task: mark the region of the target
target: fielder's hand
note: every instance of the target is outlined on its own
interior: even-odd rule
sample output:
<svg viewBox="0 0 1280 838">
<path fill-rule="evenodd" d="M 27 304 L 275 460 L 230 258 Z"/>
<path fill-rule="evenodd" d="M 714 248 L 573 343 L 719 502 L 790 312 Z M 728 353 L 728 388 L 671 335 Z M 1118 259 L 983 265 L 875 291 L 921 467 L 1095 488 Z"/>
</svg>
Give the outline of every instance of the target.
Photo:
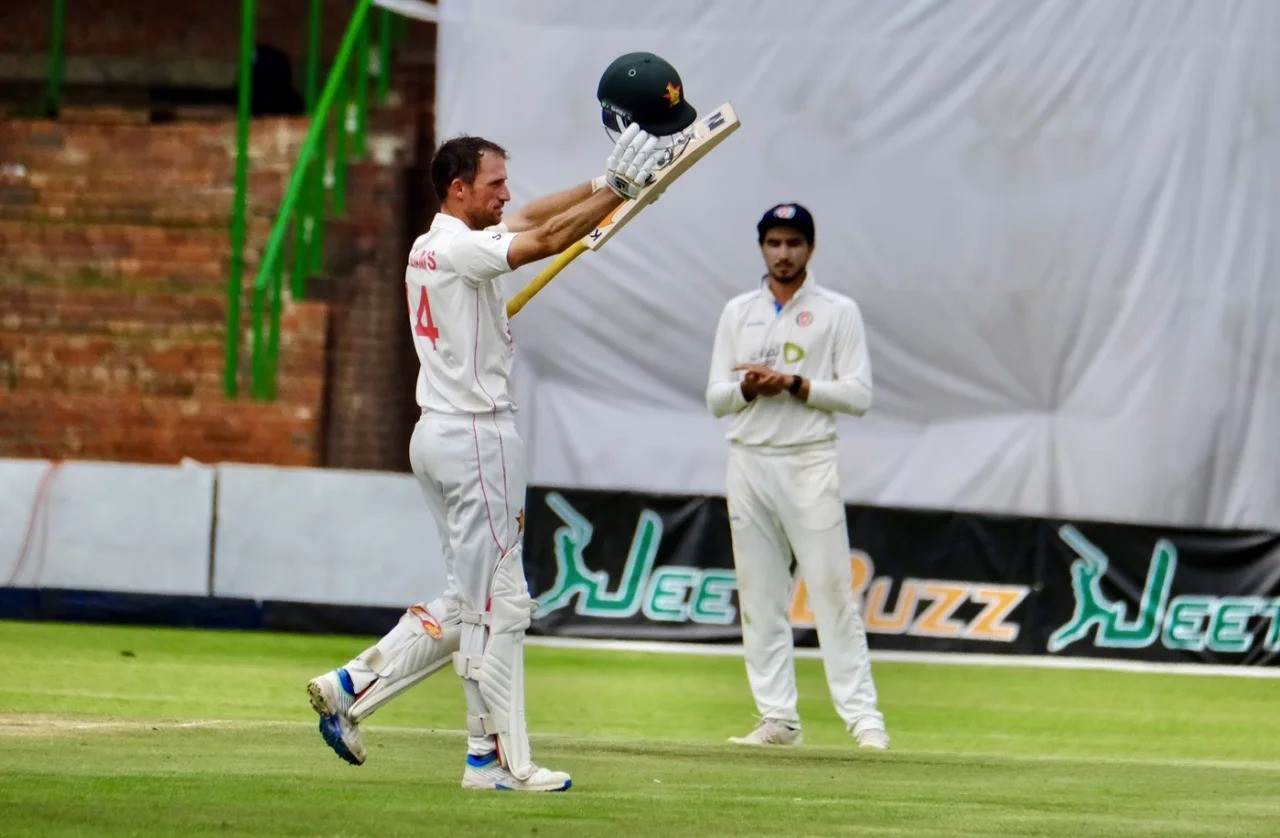
<svg viewBox="0 0 1280 838">
<path fill-rule="evenodd" d="M 622 134 L 607 161 L 606 184 L 623 199 L 637 198 L 651 177 L 663 153 L 657 149 L 658 138 L 645 132 L 633 122 Z"/>
<path fill-rule="evenodd" d="M 749 399 L 759 396 L 774 396 L 786 390 L 792 377 L 788 374 L 778 372 L 769 367 L 758 364 L 738 364 L 733 367 L 734 371 L 745 372 L 742 387 L 744 395 Z"/>
</svg>

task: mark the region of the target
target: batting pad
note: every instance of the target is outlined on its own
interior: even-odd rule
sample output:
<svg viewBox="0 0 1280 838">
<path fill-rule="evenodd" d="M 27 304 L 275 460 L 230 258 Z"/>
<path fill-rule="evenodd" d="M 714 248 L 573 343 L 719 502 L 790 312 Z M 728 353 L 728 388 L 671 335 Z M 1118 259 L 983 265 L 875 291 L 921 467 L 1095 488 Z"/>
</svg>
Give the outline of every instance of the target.
<svg viewBox="0 0 1280 838">
<path fill-rule="evenodd" d="M 378 677 L 354 702 L 349 712 L 350 719 L 357 724 L 399 693 L 424 679 L 442 667 L 460 647 L 461 630 L 457 616 L 447 623 L 437 618 L 437 612 L 445 610 L 434 603 L 430 606 L 419 604 L 410 607 L 391 631 L 374 646 L 358 656 Z"/>
<path fill-rule="evenodd" d="M 516 545 L 500 557 L 492 578 L 489 610 L 481 614 L 464 613 L 461 619 L 465 624 L 462 642 L 463 650 L 454 658 L 457 671 L 463 677 L 476 681 L 488 712 L 476 719 L 469 719 L 469 727 L 473 733 L 496 734 L 502 763 L 517 779 L 526 780 L 533 772 L 525 713 L 523 641 L 531 620 L 533 605 L 524 575 L 521 548 Z"/>
</svg>

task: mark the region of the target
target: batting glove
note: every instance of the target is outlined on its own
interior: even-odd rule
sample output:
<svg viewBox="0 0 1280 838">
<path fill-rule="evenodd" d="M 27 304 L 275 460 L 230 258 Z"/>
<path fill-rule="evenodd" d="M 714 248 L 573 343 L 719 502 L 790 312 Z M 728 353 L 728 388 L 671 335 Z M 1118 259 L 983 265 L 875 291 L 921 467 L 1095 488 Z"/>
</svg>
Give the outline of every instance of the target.
<svg viewBox="0 0 1280 838">
<path fill-rule="evenodd" d="M 637 198 L 651 177 L 662 155 L 657 147 L 658 138 L 645 132 L 633 122 L 621 135 L 607 161 L 606 184 L 623 199 Z"/>
</svg>

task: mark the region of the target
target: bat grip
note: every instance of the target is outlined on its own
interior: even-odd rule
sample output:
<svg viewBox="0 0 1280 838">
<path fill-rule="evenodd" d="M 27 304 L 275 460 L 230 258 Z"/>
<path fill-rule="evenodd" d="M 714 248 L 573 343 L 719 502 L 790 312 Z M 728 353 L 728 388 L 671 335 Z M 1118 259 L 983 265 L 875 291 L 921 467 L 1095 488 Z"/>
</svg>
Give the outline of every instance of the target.
<svg viewBox="0 0 1280 838">
<path fill-rule="evenodd" d="M 545 286 L 566 266 L 585 250 L 586 246 L 580 240 L 575 242 L 558 255 L 549 265 L 538 274 L 522 289 L 508 301 L 506 308 L 508 318 L 512 317 L 522 309 L 527 302 Z"/>
</svg>

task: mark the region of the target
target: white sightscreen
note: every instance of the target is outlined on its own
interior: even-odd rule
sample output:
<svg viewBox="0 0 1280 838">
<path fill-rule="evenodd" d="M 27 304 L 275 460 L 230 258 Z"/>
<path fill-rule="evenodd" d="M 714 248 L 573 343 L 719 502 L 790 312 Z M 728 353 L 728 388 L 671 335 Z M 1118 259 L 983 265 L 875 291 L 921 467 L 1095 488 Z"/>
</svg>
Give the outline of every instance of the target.
<svg viewBox="0 0 1280 838">
<path fill-rule="evenodd" d="M 613 57 L 633 49 L 657 52 L 681 70 L 687 99 L 703 112 L 726 100 L 736 105 L 744 127 L 599 252 L 584 254 L 514 320 L 523 424 L 533 483 L 720 494 L 727 443 L 703 403 L 707 358 L 721 305 L 754 285 L 762 270 L 753 224 L 776 201 L 800 201 L 816 215 L 818 247 L 812 266 L 820 281 L 857 299 L 867 322 L 876 396 L 867 418 L 842 422 L 842 472 L 849 501 L 1219 526 L 1280 526 L 1280 3 L 1270 0 L 819 0 L 690 2 L 686 0 L 440 0 L 438 137 L 478 132 L 508 146 L 514 204 L 599 174 L 610 147 L 593 97 L 599 74 Z M 509 277 L 512 293 L 542 265 Z"/>
</svg>

